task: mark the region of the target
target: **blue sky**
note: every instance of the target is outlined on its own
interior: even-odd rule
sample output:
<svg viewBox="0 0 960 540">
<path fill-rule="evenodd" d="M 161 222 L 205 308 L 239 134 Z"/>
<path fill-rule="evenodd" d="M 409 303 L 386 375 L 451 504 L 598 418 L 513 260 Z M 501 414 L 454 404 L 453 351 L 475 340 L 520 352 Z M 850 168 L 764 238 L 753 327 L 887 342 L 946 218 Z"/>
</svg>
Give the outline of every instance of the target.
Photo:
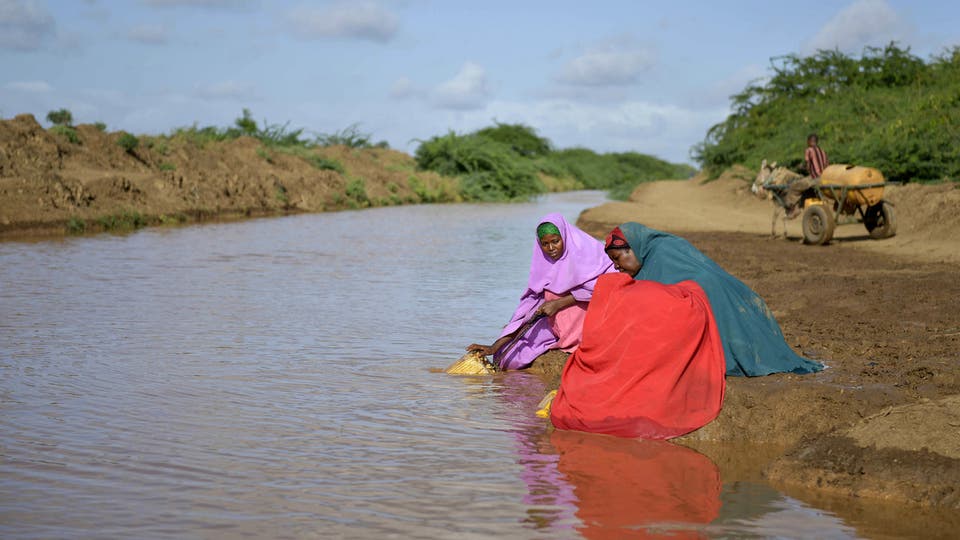
<svg viewBox="0 0 960 540">
<path fill-rule="evenodd" d="M 138 134 L 161 134 L 183 125 L 229 125 L 248 107 L 257 120 L 304 129 L 309 133 L 332 133 L 352 125 L 397 149 L 412 153 L 420 140 L 452 130 L 462 134 L 498 122 L 529 124 L 560 148 L 582 146 L 603 152 L 633 150 L 690 163 L 689 149 L 729 112 L 729 96 L 768 74 L 771 57 L 832 47 L 858 55 L 864 47 L 896 41 L 924 59 L 960 43 L 960 2 L 921 0 L 690 1 L 390 0 L 373 1 L 159 0 L 0 0 L 0 117 L 32 112 L 43 125 L 48 110 L 70 108 L 77 123 L 105 122 L 111 131 L 123 129 Z"/>
</svg>

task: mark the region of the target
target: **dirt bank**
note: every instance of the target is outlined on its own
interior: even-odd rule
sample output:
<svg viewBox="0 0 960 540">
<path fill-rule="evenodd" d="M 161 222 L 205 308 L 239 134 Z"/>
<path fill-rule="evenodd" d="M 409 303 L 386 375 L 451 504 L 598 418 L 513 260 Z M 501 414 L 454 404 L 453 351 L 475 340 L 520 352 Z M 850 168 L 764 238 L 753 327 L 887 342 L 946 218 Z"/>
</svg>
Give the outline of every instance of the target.
<svg viewBox="0 0 960 540">
<path fill-rule="evenodd" d="M 821 247 L 801 245 L 799 221 L 789 222 L 790 240 L 770 239 L 771 203 L 752 198 L 745 181 L 731 178 L 703 185 L 698 181 L 657 182 L 639 187 L 628 202 L 609 203 L 583 212 L 577 224 L 598 238 L 623 221 L 631 220 L 680 234 L 762 295 L 777 317 L 791 347 L 830 366 L 824 372 L 808 376 L 780 375 L 750 379 L 730 377 L 723 411 L 715 422 L 680 440 L 723 462 L 723 447 L 715 442 L 759 444 L 785 449 L 763 472 L 774 483 L 843 496 L 854 495 L 942 508 L 960 509 L 960 302 L 960 191 L 955 185 L 898 187 L 887 195 L 898 211 L 901 232 L 891 240 L 871 240 L 860 223 L 841 226 L 833 244 Z M 562 355 L 554 355 L 537 368 L 557 383 Z"/>
<path fill-rule="evenodd" d="M 77 125 L 71 135 L 43 129 L 31 115 L 20 115 L 10 120 L 0 120 L 0 238 L 28 233 L 59 234 L 209 219 L 310 212 L 456 199 L 458 191 L 455 179 L 417 170 L 411 155 L 386 149 L 355 149 L 341 146 L 305 149 L 269 146 L 249 137 L 223 141 L 207 141 L 185 137 L 138 137 L 134 148 L 127 150 L 120 145 L 124 133 L 107 133 L 92 125 Z"/>
</svg>

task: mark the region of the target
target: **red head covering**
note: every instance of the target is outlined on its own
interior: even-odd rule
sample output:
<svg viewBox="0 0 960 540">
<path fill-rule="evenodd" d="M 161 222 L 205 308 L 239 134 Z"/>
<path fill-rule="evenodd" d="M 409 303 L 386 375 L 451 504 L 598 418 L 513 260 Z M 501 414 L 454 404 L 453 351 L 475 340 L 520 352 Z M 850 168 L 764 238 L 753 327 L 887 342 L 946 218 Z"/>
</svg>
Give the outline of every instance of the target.
<svg viewBox="0 0 960 540">
<path fill-rule="evenodd" d="M 607 236 L 604 250 L 617 249 L 623 249 L 630 248 L 629 244 L 626 240 L 624 235 L 619 226 L 613 229 Z"/>
</svg>

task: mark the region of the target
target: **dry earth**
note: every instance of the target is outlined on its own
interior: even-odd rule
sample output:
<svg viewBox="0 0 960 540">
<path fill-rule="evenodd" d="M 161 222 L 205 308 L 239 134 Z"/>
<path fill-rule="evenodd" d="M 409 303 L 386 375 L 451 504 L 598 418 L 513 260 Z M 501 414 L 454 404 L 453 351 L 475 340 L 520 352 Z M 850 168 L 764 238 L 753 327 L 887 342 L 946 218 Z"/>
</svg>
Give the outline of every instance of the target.
<svg viewBox="0 0 960 540">
<path fill-rule="evenodd" d="M 455 199 L 458 191 L 455 179 L 417 170 L 411 155 L 387 149 L 355 149 L 341 146 L 294 150 L 272 147 L 248 137 L 218 142 L 192 141 L 182 137 L 140 137 L 137 147 L 127 152 L 118 143 L 124 133 L 106 133 L 91 125 L 76 125 L 76 142 L 39 125 L 31 114 L 0 121 L 0 237 L 21 237 L 27 234 L 60 235 L 67 233 L 191 221 L 331 210 Z M 336 163 L 343 172 L 324 167 Z"/>
<path fill-rule="evenodd" d="M 763 296 L 777 317 L 791 347 L 830 366 L 822 372 L 804 376 L 781 374 L 758 378 L 729 377 L 725 406 L 716 421 L 678 441 L 706 452 L 721 465 L 737 459 L 730 442 L 774 449 L 762 474 L 779 486 L 813 489 L 823 496 L 858 496 L 941 509 L 960 509 L 960 184 L 890 187 L 884 197 L 896 206 L 899 234 L 886 240 L 871 240 L 860 223 L 841 225 L 830 246 L 802 245 L 799 219 L 789 222 L 789 240 L 770 238 L 772 203 L 752 197 L 747 173 L 703 184 L 700 179 L 655 182 L 638 187 L 627 202 L 613 202 L 582 212 L 577 225 L 599 238 L 620 222 L 635 221 L 683 236 Z M 554 352 L 533 368 L 557 384 L 564 355 Z"/>
</svg>

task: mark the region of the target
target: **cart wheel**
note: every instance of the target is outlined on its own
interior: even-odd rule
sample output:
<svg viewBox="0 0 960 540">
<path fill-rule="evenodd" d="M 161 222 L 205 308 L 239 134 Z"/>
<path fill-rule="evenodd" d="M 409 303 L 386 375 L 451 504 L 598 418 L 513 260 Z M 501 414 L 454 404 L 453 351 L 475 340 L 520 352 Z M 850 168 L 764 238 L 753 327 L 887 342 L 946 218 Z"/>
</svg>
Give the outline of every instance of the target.
<svg viewBox="0 0 960 540">
<path fill-rule="evenodd" d="M 895 217 L 893 206 L 889 203 L 885 201 L 881 202 L 869 207 L 864 215 L 864 224 L 869 233 L 872 238 L 877 239 L 889 238 L 895 235 L 897 227 Z"/>
<path fill-rule="evenodd" d="M 803 215 L 802 224 L 804 243 L 814 245 L 823 245 L 829 243 L 832 238 L 835 226 L 835 221 L 832 213 L 827 207 L 821 204 L 815 204 L 807 208 Z"/>
</svg>

